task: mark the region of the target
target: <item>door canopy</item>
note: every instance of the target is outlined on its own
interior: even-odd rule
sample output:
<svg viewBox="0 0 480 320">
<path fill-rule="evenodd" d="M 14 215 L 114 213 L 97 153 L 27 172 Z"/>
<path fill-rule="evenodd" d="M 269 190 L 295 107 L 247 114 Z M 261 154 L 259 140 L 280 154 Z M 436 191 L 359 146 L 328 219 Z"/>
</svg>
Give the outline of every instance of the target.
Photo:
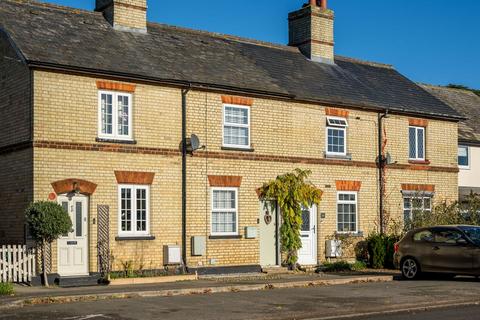
<svg viewBox="0 0 480 320">
<path fill-rule="evenodd" d="M 95 191 L 98 186 L 94 183 L 80 179 L 67 179 L 51 183 L 54 190 L 57 195 L 62 194 L 73 193 L 71 192 L 87 195 L 92 195 Z"/>
</svg>

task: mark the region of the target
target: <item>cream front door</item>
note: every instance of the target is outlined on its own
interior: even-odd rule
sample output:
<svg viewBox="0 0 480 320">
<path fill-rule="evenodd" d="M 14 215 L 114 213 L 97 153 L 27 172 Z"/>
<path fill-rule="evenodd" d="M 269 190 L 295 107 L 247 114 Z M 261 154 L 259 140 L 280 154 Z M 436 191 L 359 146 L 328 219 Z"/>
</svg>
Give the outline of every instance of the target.
<svg viewBox="0 0 480 320">
<path fill-rule="evenodd" d="M 259 222 L 260 252 L 260 264 L 262 267 L 277 266 L 279 262 L 278 234 L 277 213 L 276 204 L 271 202 L 260 202 Z"/>
<path fill-rule="evenodd" d="M 303 222 L 300 233 L 301 237 L 302 247 L 298 253 L 298 263 L 301 265 L 317 265 L 317 209 L 315 205 L 311 208 L 302 208 L 302 218 Z"/>
<path fill-rule="evenodd" d="M 62 276 L 75 276 L 88 275 L 88 197 L 81 195 L 69 195 L 65 196 L 59 196 L 58 199 L 59 204 L 69 213 L 73 226 L 71 232 L 63 236 L 57 241 L 58 247 L 58 273 Z"/>
</svg>

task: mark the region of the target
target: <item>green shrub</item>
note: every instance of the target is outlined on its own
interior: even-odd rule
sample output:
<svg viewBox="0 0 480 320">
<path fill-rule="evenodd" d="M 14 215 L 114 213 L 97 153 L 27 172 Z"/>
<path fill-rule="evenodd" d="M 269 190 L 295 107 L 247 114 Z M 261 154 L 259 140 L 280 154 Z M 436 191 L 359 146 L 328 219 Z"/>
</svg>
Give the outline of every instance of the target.
<svg viewBox="0 0 480 320">
<path fill-rule="evenodd" d="M 369 256 L 369 266 L 374 269 L 384 269 L 382 268 L 393 269 L 394 267 L 393 259 L 394 251 L 394 244 L 399 240 L 398 236 L 392 235 L 384 235 L 375 233 L 370 235 L 367 239 L 368 252 Z"/>
<path fill-rule="evenodd" d="M 345 261 L 337 261 L 339 262 L 329 263 L 325 263 L 323 266 L 323 271 L 326 272 L 339 272 L 354 271 L 358 271 L 362 270 L 366 268 L 366 264 L 364 262 L 358 261 L 352 264 Z"/>
<path fill-rule="evenodd" d="M 47 245 L 58 239 L 61 235 L 69 233 L 72 228 L 72 223 L 68 213 L 60 205 L 55 202 L 45 201 L 39 201 L 34 203 L 33 203 L 27 208 L 25 213 L 26 219 L 31 235 L 38 245 L 42 245 L 42 272 L 44 285 L 48 287 L 48 279 L 46 271 L 46 258 L 45 254 Z"/>
<path fill-rule="evenodd" d="M 363 270 L 367 268 L 367 264 L 365 262 L 361 261 L 357 261 L 351 265 L 352 270 L 355 271 L 359 271 Z"/>
<path fill-rule="evenodd" d="M 0 283 L 0 296 L 3 295 L 13 295 L 14 293 L 14 288 L 12 284 L 10 283 Z"/>
</svg>

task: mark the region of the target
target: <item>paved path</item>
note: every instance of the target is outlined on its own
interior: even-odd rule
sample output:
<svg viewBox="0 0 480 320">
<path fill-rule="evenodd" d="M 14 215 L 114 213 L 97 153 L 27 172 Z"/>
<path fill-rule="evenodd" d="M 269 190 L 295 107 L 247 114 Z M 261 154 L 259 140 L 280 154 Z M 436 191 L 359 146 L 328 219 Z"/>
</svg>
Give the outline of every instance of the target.
<svg viewBox="0 0 480 320">
<path fill-rule="evenodd" d="M 417 313 L 423 308 L 446 304 L 452 306 L 467 302 L 471 303 L 480 302 L 480 283 L 473 279 L 464 278 L 451 281 L 426 280 L 422 281 L 398 281 L 383 283 L 356 284 L 321 287 L 286 289 L 246 292 L 169 297 L 116 300 L 35 306 L 12 310 L 7 310 L 0 312 L 0 320 L 9 319 L 43 320 L 48 319 L 80 320 L 85 319 L 168 319 L 178 320 L 193 319 L 227 319 L 231 320 L 252 319 L 328 319 L 334 317 L 374 312 L 383 312 L 401 309 L 415 309 Z M 456 311 L 448 308 L 445 312 L 437 310 L 430 311 L 426 317 L 412 316 L 403 311 L 400 315 L 357 317 L 359 319 L 429 319 L 438 313 L 450 315 Z M 469 313 L 472 320 L 480 313 Z M 434 319 L 451 319 L 438 317 Z M 465 319 L 459 316 L 454 319 Z"/>
</svg>

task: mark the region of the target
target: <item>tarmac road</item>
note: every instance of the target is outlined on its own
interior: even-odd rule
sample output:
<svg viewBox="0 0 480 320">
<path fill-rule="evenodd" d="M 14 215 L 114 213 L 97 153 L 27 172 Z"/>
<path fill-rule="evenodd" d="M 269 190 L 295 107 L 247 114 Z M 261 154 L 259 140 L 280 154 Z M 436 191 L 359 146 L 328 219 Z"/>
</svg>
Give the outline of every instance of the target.
<svg viewBox="0 0 480 320">
<path fill-rule="evenodd" d="M 155 298 L 132 299 L 32 306 L 19 309 L 14 309 L 0 313 L 0 320 L 13 319 L 38 320 L 49 319 L 75 320 L 128 319 L 171 319 L 175 320 L 204 319 L 238 320 L 243 319 L 301 319 L 324 320 L 349 316 L 350 319 L 392 320 L 407 319 L 411 320 L 480 319 L 480 306 L 473 303 L 480 303 L 480 282 L 474 279 L 462 278 L 448 281 L 433 280 L 415 281 L 398 281 L 383 283 L 373 283 L 259 291 Z M 439 306 L 449 306 L 442 309 L 423 310 Z M 391 314 L 395 310 L 400 310 L 399 314 Z M 460 305 L 466 303 L 474 305 Z"/>
</svg>

